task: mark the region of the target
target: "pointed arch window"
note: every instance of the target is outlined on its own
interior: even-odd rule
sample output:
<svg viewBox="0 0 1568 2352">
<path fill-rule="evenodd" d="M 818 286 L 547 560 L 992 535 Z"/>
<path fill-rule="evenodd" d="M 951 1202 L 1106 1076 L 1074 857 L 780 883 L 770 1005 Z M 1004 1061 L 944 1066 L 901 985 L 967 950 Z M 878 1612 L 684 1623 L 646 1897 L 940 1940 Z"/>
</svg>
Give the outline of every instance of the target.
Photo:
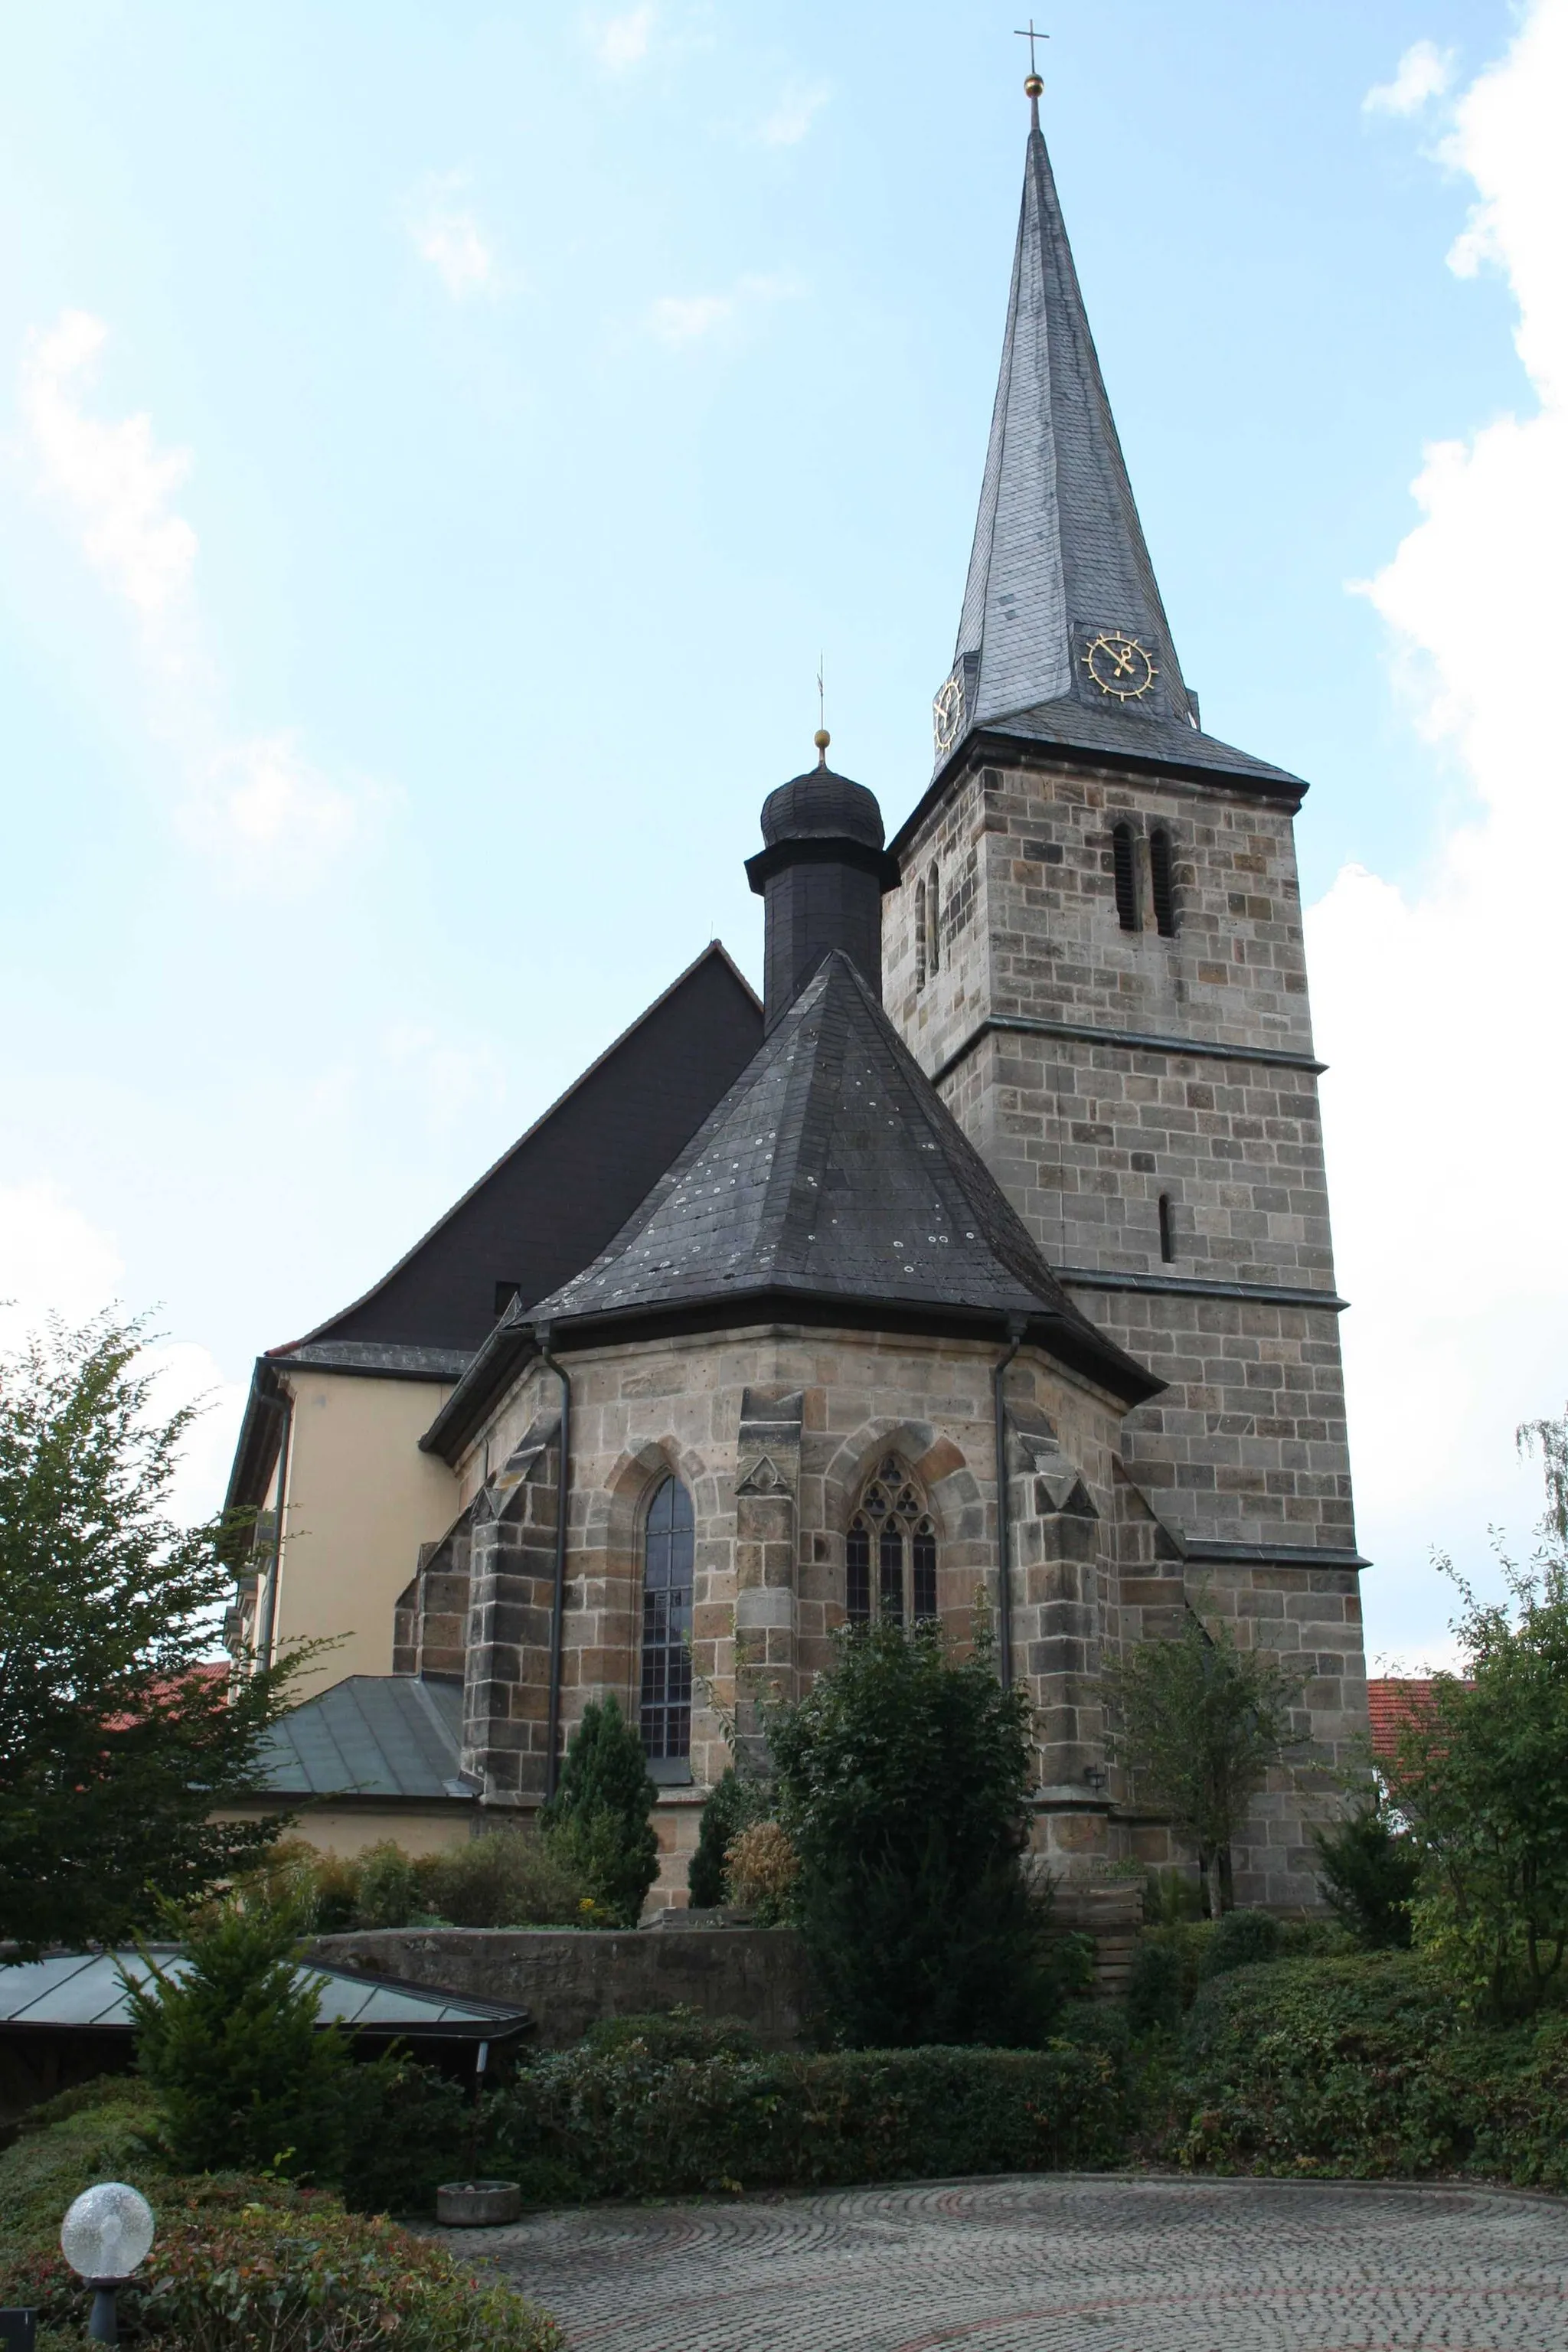
<svg viewBox="0 0 1568 2352">
<path fill-rule="evenodd" d="M 1121 929 L 1136 933 L 1141 928 L 1137 884 L 1136 855 L 1133 832 L 1131 824 L 1123 822 L 1113 826 L 1111 837 L 1115 902 Z"/>
<path fill-rule="evenodd" d="M 694 1555 L 694 1517 L 690 1495 L 679 1479 L 669 1475 L 655 1492 L 645 1521 L 640 1727 L 645 1749 L 652 1764 L 683 1764 L 690 1752 L 692 1594 Z"/>
<path fill-rule="evenodd" d="M 1152 831 L 1149 841 L 1152 892 L 1158 932 L 1163 937 L 1174 937 L 1176 929 L 1171 835 L 1166 828 L 1160 826 Z"/>
<path fill-rule="evenodd" d="M 850 1522 L 846 1544 L 846 1609 L 850 1623 L 864 1625 L 878 1618 L 901 1622 L 936 1618 L 937 1612 L 937 1541 L 934 1523 L 915 1479 L 897 1455 L 889 1454 L 867 1482 Z"/>
</svg>

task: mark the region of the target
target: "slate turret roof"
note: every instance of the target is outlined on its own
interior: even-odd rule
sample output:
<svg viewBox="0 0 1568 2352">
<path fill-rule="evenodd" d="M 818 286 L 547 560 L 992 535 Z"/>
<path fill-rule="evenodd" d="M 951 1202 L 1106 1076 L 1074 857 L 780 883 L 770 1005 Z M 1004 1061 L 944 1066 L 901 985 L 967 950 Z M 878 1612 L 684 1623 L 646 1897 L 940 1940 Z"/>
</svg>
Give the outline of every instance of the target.
<svg viewBox="0 0 1568 2352">
<path fill-rule="evenodd" d="M 1034 100 L 1033 116 L 998 386 L 952 675 L 963 698 L 957 730 L 938 745 L 937 772 L 942 776 L 975 734 L 986 731 L 1112 761 L 1236 777 L 1260 790 L 1301 793 L 1299 779 L 1204 734 L 1175 651 L 1100 367 Z M 1125 631 L 1150 651 L 1158 675 L 1152 690 L 1134 702 L 1103 695 L 1086 670 L 1087 644 L 1100 630 Z"/>
<path fill-rule="evenodd" d="M 554 1346 L 567 1348 L 649 1328 L 714 1328 L 773 1317 L 890 1328 L 997 1329 L 1017 1316 L 1040 1346 L 1131 1403 L 1143 1401 L 1164 1384 L 1105 1337 L 1071 1302 L 995 1181 L 912 1057 L 848 956 L 831 953 L 705 1124 L 608 1247 L 586 1269 L 497 1331 L 423 1442 L 434 1451 L 462 1444 L 498 1389 L 518 1372 L 531 1349 L 530 1326 L 549 1322 Z"/>
</svg>

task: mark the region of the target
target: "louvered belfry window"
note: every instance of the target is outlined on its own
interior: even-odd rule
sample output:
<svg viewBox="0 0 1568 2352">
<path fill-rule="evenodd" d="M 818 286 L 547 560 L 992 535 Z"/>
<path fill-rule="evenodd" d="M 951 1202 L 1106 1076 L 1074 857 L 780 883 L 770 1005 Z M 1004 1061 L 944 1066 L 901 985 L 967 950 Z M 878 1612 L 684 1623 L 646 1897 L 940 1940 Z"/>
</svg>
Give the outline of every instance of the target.
<svg viewBox="0 0 1568 2352">
<path fill-rule="evenodd" d="M 934 1524 L 911 1475 L 896 1455 L 888 1455 L 867 1484 L 847 1534 L 846 1607 L 850 1623 L 865 1625 L 877 1617 L 900 1622 L 937 1616 L 937 1548 Z"/>
<path fill-rule="evenodd" d="M 1172 843 L 1169 832 L 1163 826 L 1153 830 L 1150 836 L 1151 881 L 1157 929 L 1162 937 L 1174 937 L 1176 930 L 1175 902 L 1173 884 Z"/>
<path fill-rule="evenodd" d="M 694 1551 L 694 1519 L 690 1496 L 682 1484 L 671 1475 L 658 1486 L 648 1511 L 645 1529 L 640 1729 L 649 1759 L 683 1759 L 690 1754 L 692 1591 Z"/>
<path fill-rule="evenodd" d="M 1136 931 L 1141 929 L 1134 841 L 1131 826 L 1124 822 L 1113 826 L 1111 835 L 1114 891 L 1119 921 L 1122 930 Z"/>
</svg>

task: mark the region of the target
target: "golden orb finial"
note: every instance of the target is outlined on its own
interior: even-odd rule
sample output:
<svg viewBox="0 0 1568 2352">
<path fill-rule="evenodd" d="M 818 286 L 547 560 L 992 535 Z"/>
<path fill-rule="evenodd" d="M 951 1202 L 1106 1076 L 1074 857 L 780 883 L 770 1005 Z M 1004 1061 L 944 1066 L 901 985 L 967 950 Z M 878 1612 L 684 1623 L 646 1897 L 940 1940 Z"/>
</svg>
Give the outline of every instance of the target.
<svg viewBox="0 0 1568 2352">
<path fill-rule="evenodd" d="M 1044 85 L 1042 78 L 1038 74 L 1031 72 L 1026 79 L 1024 86 L 1026 94 L 1032 100 L 1037 100 L 1043 94 Z"/>
<path fill-rule="evenodd" d="M 824 728 L 819 728 L 814 735 L 814 743 L 818 751 L 819 758 L 818 761 L 819 767 L 826 768 L 826 753 L 831 740 L 830 733 Z"/>
</svg>

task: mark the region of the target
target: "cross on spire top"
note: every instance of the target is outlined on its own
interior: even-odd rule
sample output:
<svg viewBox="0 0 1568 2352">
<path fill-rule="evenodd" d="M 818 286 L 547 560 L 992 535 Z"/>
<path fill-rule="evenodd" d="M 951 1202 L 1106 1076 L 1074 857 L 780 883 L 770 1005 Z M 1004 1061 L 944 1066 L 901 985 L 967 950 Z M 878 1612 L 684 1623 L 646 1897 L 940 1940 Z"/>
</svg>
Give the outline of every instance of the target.
<svg viewBox="0 0 1568 2352">
<path fill-rule="evenodd" d="M 1027 39 L 1030 46 L 1030 68 L 1024 87 L 1030 102 L 1032 131 L 1039 130 L 1038 102 L 1044 85 L 1037 69 L 1036 56 L 1036 40 L 1050 38 L 1048 34 L 1037 30 L 1031 16 L 1026 28 L 1015 28 L 1015 37 Z"/>
</svg>

